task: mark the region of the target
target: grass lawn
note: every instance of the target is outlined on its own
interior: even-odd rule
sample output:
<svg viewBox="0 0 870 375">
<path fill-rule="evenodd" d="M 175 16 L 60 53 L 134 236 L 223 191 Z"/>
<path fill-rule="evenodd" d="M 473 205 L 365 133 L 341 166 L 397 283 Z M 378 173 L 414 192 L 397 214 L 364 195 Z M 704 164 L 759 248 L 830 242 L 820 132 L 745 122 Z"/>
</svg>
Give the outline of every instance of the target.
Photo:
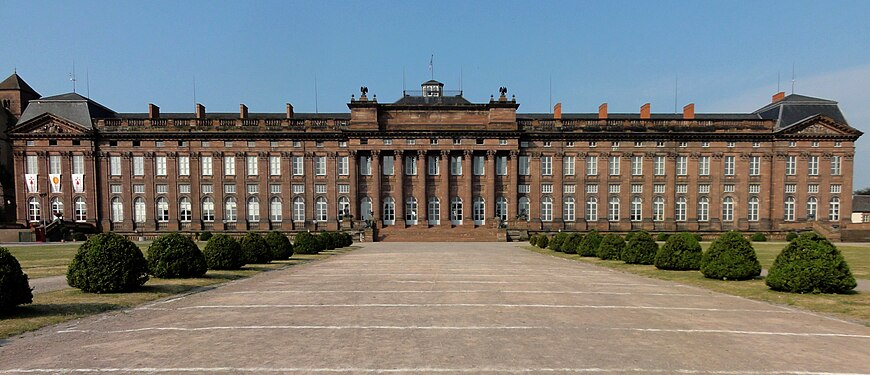
<svg viewBox="0 0 870 375">
<path fill-rule="evenodd" d="M 315 255 L 294 255 L 291 259 L 264 264 L 247 265 L 240 270 L 228 271 L 219 271 L 209 270 L 204 277 L 189 279 L 167 279 L 151 278 L 141 289 L 131 293 L 96 294 L 84 293 L 77 289 L 68 289 L 59 291 L 35 294 L 32 304 L 19 306 L 12 311 L 5 314 L 0 314 L 0 339 L 16 335 L 43 327 L 111 310 L 136 306 L 147 302 L 190 291 L 196 288 L 206 287 L 249 276 L 266 271 L 285 268 L 349 251 L 357 247 L 352 246 Z M 25 268 L 25 272 L 32 271 L 43 276 L 65 275 L 67 265 L 74 255 L 79 244 L 74 245 L 58 245 L 9 247 Z M 144 250 L 148 246 L 139 244 Z"/>
<path fill-rule="evenodd" d="M 802 309 L 831 315 L 848 320 L 856 321 L 870 327 L 870 292 L 855 292 L 843 295 L 831 294 L 799 294 L 778 292 L 770 290 L 761 279 L 742 281 L 726 281 L 707 279 L 698 271 L 670 271 L 660 270 L 651 265 L 630 265 L 620 261 L 602 260 L 592 257 L 582 257 L 572 254 L 565 254 L 546 249 L 542 249 L 526 244 L 524 248 L 543 254 L 577 260 L 583 262 L 611 268 L 643 276 L 672 281 L 700 287 L 719 292 L 777 304 L 786 305 Z M 850 267 L 852 273 L 858 279 L 868 279 L 870 272 L 870 245 L 859 246 L 838 246 Z M 763 268 L 768 269 L 772 264 L 775 258 L 786 244 L 783 242 L 775 243 L 753 243 Z M 704 242 L 701 246 L 706 250 L 709 246 L 710 242 Z"/>
</svg>

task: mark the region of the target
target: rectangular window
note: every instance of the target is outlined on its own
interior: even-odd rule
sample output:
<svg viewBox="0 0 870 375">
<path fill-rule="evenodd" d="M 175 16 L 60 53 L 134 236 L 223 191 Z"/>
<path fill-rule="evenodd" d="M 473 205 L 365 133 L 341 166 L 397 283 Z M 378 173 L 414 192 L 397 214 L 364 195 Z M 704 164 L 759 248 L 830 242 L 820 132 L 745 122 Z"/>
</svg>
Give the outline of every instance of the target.
<svg viewBox="0 0 870 375">
<path fill-rule="evenodd" d="M 725 156 L 724 161 L 724 175 L 729 176 L 733 176 L 735 173 L 735 156 Z"/>
<path fill-rule="evenodd" d="M 181 194 L 189 194 L 191 191 L 191 185 L 189 184 L 179 184 L 178 186 L 180 195 Z"/>
<path fill-rule="evenodd" d="M 113 176 L 121 176 L 121 156 L 110 156 L 110 174 Z M 162 174 L 161 174 L 159 168 L 157 174 L 157 175 L 166 175 L 165 166 L 165 157 L 163 157 L 164 162 L 164 166 Z M 162 157 L 158 157 L 159 160 Z"/>
<path fill-rule="evenodd" d="M 382 174 L 385 175 L 393 175 L 394 173 L 394 156 L 385 156 L 383 157 L 382 166 Z"/>
<path fill-rule="evenodd" d="M 728 148 L 732 148 L 736 147 L 736 143 L 734 142 L 727 142 L 726 145 Z"/>
<path fill-rule="evenodd" d="M 248 148 L 255 148 L 256 146 L 256 142 L 254 141 L 247 141 L 246 143 Z"/>
<path fill-rule="evenodd" d="M 211 156 L 204 156 L 200 159 L 201 161 L 201 172 L 202 176 L 211 176 L 213 172 L 213 160 Z"/>
<path fill-rule="evenodd" d="M 133 193 L 136 194 L 144 194 L 145 192 L 145 185 L 143 184 L 134 184 L 133 187 Z"/>
<path fill-rule="evenodd" d="M 795 193 L 797 189 L 796 188 L 796 184 L 786 184 L 785 187 L 785 193 Z"/>
<path fill-rule="evenodd" d="M 405 174 L 410 176 L 417 175 L 417 157 L 415 156 L 406 156 L 405 159 L 404 167 L 405 171 Z"/>
<path fill-rule="evenodd" d="M 258 194 L 259 192 L 259 185 L 257 184 L 247 184 L 246 188 L 247 194 Z"/>
<path fill-rule="evenodd" d="M 819 193 L 819 185 L 817 184 L 811 184 L 809 185 L 808 186 L 808 193 L 814 194 Z"/>
<path fill-rule="evenodd" d="M 392 145 L 392 139 L 386 138 L 388 139 L 383 139 L 383 144 L 386 145 Z"/>
<path fill-rule="evenodd" d="M 269 190 L 270 194 L 280 194 L 281 192 L 281 185 L 279 184 L 270 184 L 269 186 Z"/>
<path fill-rule="evenodd" d="M 687 175 L 687 167 L 688 157 L 686 156 L 677 156 L 676 165 L 676 169 L 677 175 L 683 176 Z"/>
<path fill-rule="evenodd" d="M 296 156 L 292 157 L 292 174 L 295 176 L 302 176 L 304 173 L 304 157 L 300 156 Z"/>
<path fill-rule="evenodd" d="M 586 159 L 586 174 L 591 176 L 592 175 L 597 175 L 598 173 L 598 157 L 596 156 L 587 156 Z"/>
<path fill-rule="evenodd" d="M 608 191 L 609 193 L 614 194 L 620 193 L 620 185 L 618 184 L 609 184 Z"/>
<path fill-rule="evenodd" d="M 759 142 L 752 142 L 752 147 L 755 148 L 759 148 L 761 145 L 761 143 Z"/>
<path fill-rule="evenodd" d="M 315 156 L 314 159 L 314 163 L 315 175 L 320 176 L 325 176 L 327 172 L 326 160 L 326 156 Z"/>
<path fill-rule="evenodd" d="M 122 190 L 122 186 L 119 184 L 112 184 L 110 185 L 111 193 L 114 194 L 121 194 Z"/>
<path fill-rule="evenodd" d="M 841 173 L 841 157 L 839 156 L 832 156 L 831 159 L 831 175 L 836 176 L 840 175 Z"/>
<path fill-rule="evenodd" d="M 710 191 L 710 185 L 708 184 L 700 184 L 698 188 L 698 192 L 702 194 L 708 194 Z"/>
<path fill-rule="evenodd" d="M 339 184 L 338 187 L 338 193 L 341 194 L 349 194 L 350 192 L 350 185 L 348 184 Z"/>
<path fill-rule="evenodd" d="M 229 194 L 235 194 L 236 192 L 236 185 L 234 184 L 225 184 L 224 187 L 224 193 Z"/>
<path fill-rule="evenodd" d="M 167 174 L 167 158 L 164 156 L 159 156 L 155 158 L 156 170 L 156 175 L 159 176 L 166 176 Z"/>
<path fill-rule="evenodd" d="M 346 148 L 347 146 L 347 141 L 339 141 L 338 144 L 340 148 Z"/>
<path fill-rule="evenodd" d="M 613 149 L 615 149 L 619 147 L 620 146 L 620 142 L 618 141 L 614 141 L 610 143 L 612 144 L 611 145 Z"/>
<path fill-rule="evenodd" d="M 586 185 L 586 193 L 589 194 L 597 194 L 598 192 L 598 185 L 596 184 L 590 184 Z"/>
<path fill-rule="evenodd" d="M 52 174 L 60 174 L 61 172 L 61 159 L 60 155 L 50 155 L 49 158 L 49 173 Z"/>
<path fill-rule="evenodd" d="M 294 148 L 298 148 L 302 147 L 302 142 L 300 141 L 292 141 L 292 145 Z M 363 144 L 362 141 L 361 139 L 361 144 Z"/>
<path fill-rule="evenodd" d="M 733 184 L 725 184 L 723 187 L 723 192 L 730 193 L 736 192 L 735 191 L 735 185 Z"/>
<path fill-rule="evenodd" d="M 597 141 L 589 141 L 588 143 L 588 147 L 593 148 L 597 147 Z"/>
<path fill-rule="evenodd" d="M 340 176 L 345 176 L 349 175 L 349 157 L 347 156 L 341 156 L 337 158 L 337 162 L 338 174 Z"/>
<path fill-rule="evenodd" d="M 327 185 L 325 184 L 316 184 L 315 187 L 315 193 L 318 194 L 325 194 L 327 190 Z"/>
<path fill-rule="evenodd" d="M 136 176 L 144 176 L 144 157 L 142 156 L 134 156 L 133 159 L 133 175 Z"/>
<path fill-rule="evenodd" d="M 454 176 L 462 175 L 462 156 L 451 156 L 450 158 L 451 170 L 451 175 L 456 175 Z"/>
<path fill-rule="evenodd" d="M 753 194 L 757 194 L 760 193 L 760 184 L 750 184 L 748 188 L 749 193 Z"/>
<path fill-rule="evenodd" d="M 164 147 L 164 141 L 155 141 L 155 147 L 160 148 Z"/>
<path fill-rule="evenodd" d="M 666 190 L 666 185 L 664 184 L 655 184 L 654 187 L 654 193 L 657 194 L 664 194 Z"/>
<path fill-rule="evenodd" d="M 485 170 L 484 166 L 485 161 L 484 156 L 474 156 L 473 159 L 473 171 L 474 175 L 478 176 L 482 176 L 485 174 Z"/>
<path fill-rule="evenodd" d="M 654 159 L 654 175 L 659 176 L 663 176 L 665 173 L 665 156 L 655 156 Z"/>
<path fill-rule="evenodd" d="M 201 187 L 201 193 L 206 194 L 212 194 L 213 192 L 213 185 L 211 184 L 202 184 Z"/>
<path fill-rule="evenodd" d="M 567 156 L 563 157 L 563 174 L 567 176 L 573 176 L 575 173 L 575 157 L 573 156 Z"/>
<path fill-rule="evenodd" d="M 550 194 L 553 193 L 553 185 L 551 184 L 542 184 L 542 193 L 546 194 Z"/>
<path fill-rule="evenodd" d="M 84 174 L 84 156 L 82 155 L 73 155 L 72 158 L 72 173 L 75 174 Z"/>
<path fill-rule="evenodd" d="M 415 145 L 416 143 L 416 139 L 406 139 L 406 144 L 409 145 Z"/>
<path fill-rule="evenodd" d="M 178 175 L 183 176 L 189 176 L 190 172 L 190 157 L 188 156 L 179 156 L 178 159 Z"/>
<path fill-rule="evenodd" d="M 643 147 L 643 142 L 641 141 L 635 141 L 634 143 L 634 147 Z"/>
<path fill-rule="evenodd" d="M 706 148 L 710 147 L 710 142 L 706 141 L 705 141 L 701 143 L 701 146 L 704 148 Z"/>
<path fill-rule="evenodd" d="M 304 184 L 293 184 L 292 187 L 292 193 L 295 194 L 303 194 L 305 189 L 303 188 L 305 187 Z"/>
<path fill-rule="evenodd" d="M 563 192 L 566 194 L 574 194 L 576 190 L 576 186 L 572 184 L 568 185 L 564 185 L 563 188 Z"/>
<path fill-rule="evenodd" d="M 201 141 L 201 147 L 206 148 L 210 147 L 210 142 L 208 141 Z"/>
<path fill-rule="evenodd" d="M 496 174 L 502 176 L 508 175 L 507 174 L 507 156 L 497 156 L 496 159 Z"/>
<path fill-rule="evenodd" d="M 761 160 L 760 156 L 750 156 L 749 164 L 749 174 L 752 176 L 756 176 L 760 175 L 760 164 Z"/>
<path fill-rule="evenodd" d="M 702 176 L 708 176 L 710 173 L 710 157 L 708 156 L 702 156 L 698 158 L 699 162 L 699 175 Z"/>
<path fill-rule="evenodd" d="M 372 157 L 370 156 L 364 156 L 360 158 L 359 163 L 359 171 L 360 175 L 372 175 Z"/>
<path fill-rule="evenodd" d="M 679 147 L 684 148 L 688 147 L 688 142 L 679 142 Z"/>
<path fill-rule="evenodd" d="M 428 169 L 428 175 L 432 176 L 439 175 L 439 157 L 437 156 L 429 156 L 427 157 Z"/>
<path fill-rule="evenodd" d="M 276 148 L 280 146 L 280 142 L 278 141 L 270 141 L 270 147 L 272 148 Z"/>
<path fill-rule="evenodd" d="M 438 143 L 438 139 L 434 138 L 430 138 L 429 140 L 429 144 L 432 145 L 437 145 Z"/>
<path fill-rule="evenodd" d="M 551 147 L 552 145 L 551 141 L 544 141 L 543 144 L 544 147 Z"/>
<path fill-rule="evenodd" d="M 231 141 L 224 141 L 224 146 L 225 148 L 229 148 L 233 146 L 233 142 Z"/>
<path fill-rule="evenodd" d="M 499 145 L 507 145 L 507 139 L 501 138 L 499 140 Z"/>
<path fill-rule="evenodd" d="M 634 194 L 639 194 L 643 193 L 643 185 L 641 184 L 632 184 L 631 187 L 631 193 Z"/>
<path fill-rule="evenodd" d="M 830 193 L 837 194 L 841 193 L 842 191 L 842 185 L 838 184 L 834 184 L 830 185 Z"/>
<path fill-rule="evenodd" d="M 250 176 L 257 176 L 258 174 L 258 157 L 256 156 L 247 156 L 246 159 L 246 165 L 247 175 Z"/>
<path fill-rule="evenodd" d="M 273 176 L 277 176 L 281 175 L 281 160 L 280 156 L 270 156 L 269 159 L 269 163 L 270 175 Z"/>
<path fill-rule="evenodd" d="M 818 175 L 819 167 L 819 157 L 817 156 L 810 156 L 808 160 L 808 175 L 812 175 L 813 176 Z"/>
<path fill-rule="evenodd" d="M 526 184 L 520 184 L 522 185 L 518 185 L 518 192 L 521 193 L 530 193 L 530 185 Z"/>
<path fill-rule="evenodd" d="M 656 143 L 656 147 L 662 148 L 660 147 L 665 147 L 666 143 L 662 141 L 657 141 Z"/>
<path fill-rule="evenodd" d="M 156 193 L 159 194 L 164 194 L 168 193 L 168 185 L 164 184 L 157 184 L 156 187 Z"/>
<path fill-rule="evenodd" d="M 227 176 L 234 176 L 235 174 L 235 157 L 231 156 L 225 156 L 224 159 L 224 175 Z"/>
<path fill-rule="evenodd" d="M 541 169 L 542 175 L 549 176 L 547 175 L 552 175 L 552 157 L 550 156 L 543 156 L 540 158 L 541 164 Z"/>
<path fill-rule="evenodd" d="M 609 175 L 614 176 L 616 176 L 620 175 L 620 157 L 618 156 L 610 156 L 609 159 Z"/>
<path fill-rule="evenodd" d="M 632 156 L 631 166 L 632 170 L 632 175 L 635 176 L 641 176 L 643 173 L 642 169 L 643 163 L 643 156 Z"/>
<path fill-rule="evenodd" d="M 789 155 L 791 156 L 787 156 L 786 163 L 786 175 L 796 175 L 796 170 L 797 158 L 798 157 L 794 156 Z"/>
<path fill-rule="evenodd" d="M 462 140 L 459 138 L 453 138 L 453 145 L 460 145 L 462 144 Z"/>
<path fill-rule="evenodd" d="M 684 184 L 677 184 L 676 187 L 676 192 L 679 194 L 683 194 L 687 193 L 688 189 L 688 185 Z"/>
<path fill-rule="evenodd" d="M 529 156 L 519 156 L 518 159 L 518 164 L 519 172 L 518 170 L 519 175 L 523 175 L 527 176 L 530 175 L 530 160 Z"/>
</svg>

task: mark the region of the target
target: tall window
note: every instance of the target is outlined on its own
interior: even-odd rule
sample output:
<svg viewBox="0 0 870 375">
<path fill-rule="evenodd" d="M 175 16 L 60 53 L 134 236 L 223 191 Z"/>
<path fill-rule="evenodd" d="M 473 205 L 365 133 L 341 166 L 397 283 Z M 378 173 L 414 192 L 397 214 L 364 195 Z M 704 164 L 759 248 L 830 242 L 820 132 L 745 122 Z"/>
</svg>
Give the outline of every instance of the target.
<svg viewBox="0 0 870 375">
<path fill-rule="evenodd" d="M 155 174 L 158 176 L 166 176 L 167 174 L 167 158 L 164 156 L 157 156 L 155 159 Z"/>
<path fill-rule="evenodd" d="M 277 176 L 281 175 L 281 160 L 280 156 L 270 156 L 269 159 L 269 165 L 270 175 L 273 176 Z"/>
<path fill-rule="evenodd" d="M 25 167 L 28 174 L 39 174 L 39 160 L 37 155 L 27 155 L 25 159 Z"/>
<path fill-rule="evenodd" d="M 50 206 L 52 217 L 57 216 L 55 215 L 59 213 L 62 217 L 63 215 L 63 203 L 60 199 L 59 197 L 55 197 L 51 199 Z"/>
<path fill-rule="evenodd" d="M 541 220 L 545 222 L 549 222 L 553 220 L 553 201 L 551 197 L 547 196 L 542 198 L 541 203 Z"/>
<path fill-rule="evenodd" d="M 503 197 L 499 197 L 496 202 L 495 211 L 495 215 L 503 221 L 508 221 L 508 203 L 507 198 Z"/>
<path fill-rule="evenodd" d="M 179 156 L 178 159 L 178 175 L 183 176 L 189 176 L 190 174 L 190 157 L 188 156 Z"/>
<path fill-rule="evenodd" d="M 237 222 L 237 203 L 235 197 L 230 197 L 225 200 L 224 219 L 227 222 Z"/>
<path fill-rule="evenodd" d="M 182 197 L 179 203 L 179 217 L 182 222 L 190 222 L 192 219 L 192 208 L 191 201 L 186 197 Z"/>
<path fill-rule="evenodd" d="M 518 156 L 518 170 L 519 168 L 518 174 L 521 175 L 530 175 L 530 157 L 528 156 Z"/>
<path fill-rule="evenodd" d="M 116 197 L 111 200 L 111 214 L 112 222 L 118 223 L 123 222 L 123 204 L 120 198 Z"/>
<path fill-rule="evenodd" d="M 121 156 L 110 156 L 109 160 L 110 162 L 110 174 L 113 176 L 121 176 Z M 164 163 L 163 165 L 162 174 L 158 164 L 157 175 L 166 175 L 165 166 L 165 157 L 158 157 L 157 159 L 163 158 Z"/>
<path fill-rule="evenodd" d="M 246 165 L 247 175 L 250 176 L 254 176 L 258 175 L 258 157 L 256 156 L 247 156 L 246 159 Z"/>
<path fill-rule="evenodd" d="M 327 221 L 327 212 L 328 208 L 326 199 L 323 197 L 318 197 L 315 202 L 315 220 L 321 222 Z"/>
<path fill-rule="evenodd" d="M 359 171 L 360 175 L 372 175 L 372 157 L 370 156 L 361 156 L 359 162 Z"/>
<path fill-rule="evenodd" d="M 315 175 L 320 176 L 325 176 L 327 172 L 326 161 L 326 157 L 324 156 L 315 156 L 314 159 Z"/>
<path fill-rule="evenodd" d="M 372 218 L 373 212 L 372 200 L 368 197 L 363 197 L 360 202 L 360 215 L 363 220 L 369 220 Z"/>
<path fill-rule="evenodd" d="M 540 157 L 541 165 L 541 174 L 544 175 L 552 175 L 552 156 L 542 156 Z"/>
<path fill-rule="evenodd" d="M 749 173 L 751 176 L 755 176 L 760 175 L 760 156 L 750 156 L 749 165 Z"/>
<path fill-rule="evenodd" d="M 405 203 L 405 220 L 406 224 L 413 225 L 417 224 L 417 201 L 415 197 L 407 197 Z"/>
<path fill-rule="evenodd" d="M 144 157 L 142 156 L 134 156 L 133 159 L 133 175 L 138 176 L 143 176 L 144 174 Z"/>
<path fill-rule="evenodd" d="M 303 197 L 296 196 L 293 201 L 293 221 L 298 222 L 303 222 L 305 219 L 305 205 Z"/>
<path fill-rule="evenodd" d="M 642 221 L 642 197 L 634 196 L 631 201 L 630 214 L 630 220 L 635 222 Z"/>
<path fill-rule="evenodd" d="M 157 213 L 156 215 L 159 222 L 169 222 L 169 203 L 165 197 L 159 197 L 157 200 Z"/>
<path fill-rule="evenodd" d="M 428 175 L 432 176 L 437 175 L 439 175 L 439 156 L 433 156 L 428 156 L 427 158 L 428 162 Z"/>
<path fill-rule="evenodd" d="M 41 221 L 41 214 L 40 205 L 38 199 L 34 197 L 28 198 L 28 217 L 31 222 L 37 222 Z"/>
<path fill-rule="evenodd" d="M 137 223 L 145 223 L 147 214 L 146 204 L 143 198 L 137 197 L 134 201 L 134 221 Z"/>
<path fill-rule="evenodd" d="M 340 216 L 350 215 L 350 202 L 347 196 L 341 196 L 338 200 L 338 212 Z"/>
<path fill-rule="evenodd" d="M 405 171 L 405 174 L 410 176 L 417 175 L 417 157 L 415 156 L 406 156 L 405 159 L 404 167 Z"/>
<path fill-rule="evenodd" d="M 818 202 L 816 197 L 810 197 L 807 202 L 807 219 L 810 220 L 816 220 L 817 212 Z"/>
<path fill-rule="evenodd" d="M 784 210 L 784 221 L 795 221 L 795 201 L 794 197 L 787 197 L 785 201 Z"/>
<path fill-rule="evenodd" d="M 677 156 L 676 162 L 678 163 L 676 165 L 677 175 L 687 175 L 687 165 L 688 157 L 686 156 Z"/>
<path fill-rule="evenodd" d="M 394 224 L 395 220 L 395 200 L 391 197 L 386 197 L 383 202 L 383 219 L 384 223 L 390 225 Z"/>
<path fill-rule="evenodd" d="M 202 220 L 205 222 L 214 222 L 215 209 L 214 200 L 210 197 L 205 197 L 202 201 Z"/>
<path fill-rule="evenodd" d="M 638 176 L 642 175 L 643 157 L 644 156 L 632 156 L 631 163 L 632 175 L 634 176 Z"/>
<path fill-rule="evenodd" d="M 840 217 L 840 199 L 837 197 L 832 197 L 829 203 L 829 221 L 838 221 Z"/>
<path fill-rule="evenodd" d="M 59 155 L 50 155 L 49 158 L 49 173 L 52 174 L 60 174 L 61 172 L 61 156 Z"/>
<path fill-rule="evenodd" d="M 677 199 L 675 207 L 675 221 L 686 221 L 687 217 L 686 213 L 687 207 L 686 198 L 681 196 Z"/>
<path fill-rule="evenodd" d="M 224 159 L 224 175 L 227 176 L 234 176 L 235 174 L 235 157 L 231 156 L 225 156 Z"/>
<path fill-rule="evenodd" d="M 485 175 L 485 161 L 484 156 L 483 156 L 478 155 L 473 157 L 473 174 L 477 176 L 481 176 Z"/>
<path fill-rule="evenodd" d="M 271 222 L 282 222 L 282 203 L 279 197 L 274 197 L 270 199 L 269 214 L 269 218 Z"/>
<path fill-rule="evenodd" d="M 507 163 L 507 156 L 496 156 L 496 174 L 502 176 L 508 175 L 507 174 L 507 168 L 508 170 Z"/>
<path fill-rule="evenodd" d="M 748 214 L 747 216 L 749 221 L 755 222 L 759 220 L 759 199 L 756 197 L 751 197 L 748 202 Z"/>
<path fill-rule="evenodd" d="M 598 157 L 596 156 L 587 156 L 586 159 L 586 174 L 589 175 L 597 175 L 598 173 Z"/>
<path fill-rule="evenodd" d="M 609 159 L 609 174 L 612 176 L 620 175 L 620 157 L 618 156 L 610 156 Z"/>
<path fill-rule="evenodd" d="M 201 170 L 201 175 L 204 176 L 211 176 L 213 173 L 213 158 L 210 156 L 203 156 L 200 158 Z"/>
<path fill-rule="evenodd" d="M 462 156 L 459 156 L 455 155 L 450 157 L 451 171 L 451 175 L 456 175 L 454 176 L 462 175 Z"/>
<path fill-rule="evenodd" d="M 831 159 L 831 175 L 836 176 L 840 175 L 841 173 L 841 157 L 839 156 L 832 156 Z"/>
<path fill-rule="evenodd" d="M 454 225 L 461 224 L 462 220 L 463 212 L 463 205 L 462 201 L 460 197 L 457 196 L 452 199 L 451 204 L 451 220 Z"/>
<path fill-rule="evenodd" d="M 697 220 L 703 222 L 709 221 L 709 199 L 706 197 L 702 197 L 698 199 L 697 216 Z"/>
<path fill-rule="evenodd" d="M 247 204 L 247 220 L 250 222 L 259 222 L 260 216 L 260 208 L 259 199 L 256 197 L 249 197 Z"/>
<path fill-rule="evenodd" d="M 472 218 L 476 225 L 483 225 L 485 221 L 485 200 L 481 197 L 475 197 L 473 203 Z"/>
<path fill-rule="evenodd" d="M 83 222 L 87 220 L 86 214 L 87 210 L 86 209 L 86 205 L 85 200 L 81 197 L 76 197 L 74 201 L 74 220 L 77 222 Z"/>
<path fill-rule="evenodd" d="M 793 156 L 789 155 L 791 156 L 787 156 L 786 163 L 786 175 L 796 175 L 797 156 Z"/>
<path fill-rule="evenodd" d="M 620 209 L 620 202 L 618 197 L 614 196 L 610 198 L 608 204 L 608 221 L 619 221 L 620 217 L 619 211 Z"/>
<path fill-rule="evenodd" d="M 394 156 L 390 155 L 386 155 L 388 156 L 383 156 L 382 161 L 382 174 L 386 176 L 387 175 L 393 175 L 394 173 Z"/>
<path fill-rule="evenodd" d="M 664 221 L 664 210 L 665 206 L 664 197 L 659 196 L 654 198 L 653 205 L 653 221 Z"/>
<path fill-rule="evenodd" d="M 347 156 L 342 156 L 337 158 L 337 161 L 338 175 L 342 176 L 346 176 L 349 175 L 349 157 Z"/>
<path fill-rule="evenodd" d="M 530 202 L 528 197 L 523 196 L 519 198 L 518 203 L 518 218 L 524 220 L 529 221 L 531 216 L 530 206 Z"/>
<path fill-rule="evenodd" d="M 808 159 L 808 175 L 818 175 L 819 165 L 819 157 L 817 156 L 810 156 Z"/>
<path fill-rule="evenodd" d="M 300 156 L 296 156 L 292 157 L 292 174 L 295 176 L 302 176 L 304 173 L 304 157 Z"/>
<path fill-rule="evenodd" d="M 729 176 L 733 176 L 735 173 L 735 157 L 733 156 L 725 156 L 724 161 L 724 175 Z"/>
<path fill-rule="evenodd" d="M 72 173 L 75 174 L 84 174 L 84 156 L 82 155 L 73 155 L 72 158 Z"/>
<path fill-rule="evenodd" d="M 567 176 L 571 176 L 575 175 L 575 157 L 573 156 L 567 156 L 563 157 L 563 174 Z"/>
<path fill-rule="evenodd" d="M 428 204 L 428 223 L 431 225 L 440 225 L 440 200 L 436 197 L 430 197 Z"/>
<path fill-rule="evenodd" d="M 566 197 L 563 201 L 563 220 L 569 222 L 575 221 L 575 201 L 573 197 Z"/>
<path fill-rule="evenodd" d="M 710 157 L 708 156 L 701 156 L 699 159 L 699 175 L 702 176 L 708 176 L 710 173 Z"/>
<path fill-rule="evenodd" d="M 598 221 L 598 211 L 597 198 L 593 197 L 588 197 L 586 203 L 586 221 Z"/>
</svg>

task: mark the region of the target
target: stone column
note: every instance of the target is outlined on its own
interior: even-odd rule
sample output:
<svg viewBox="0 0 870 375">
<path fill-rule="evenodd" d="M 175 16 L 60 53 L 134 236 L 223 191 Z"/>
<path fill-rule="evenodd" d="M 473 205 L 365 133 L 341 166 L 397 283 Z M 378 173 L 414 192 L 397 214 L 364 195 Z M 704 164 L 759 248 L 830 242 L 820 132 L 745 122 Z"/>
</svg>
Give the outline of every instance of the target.
<svg viewBox="0 0 870 375">
<path fill-rule="evenodd" d="M 404 153 L 400 150 L 396 150 L 394 153 L 394 173 L 391 179 L 393 183 L 394 198 L 396 201 L 396 205 L 395 209 L 396 213 L 396 221 L 397 225 L 404 226 L 405 222 L 405 209 L 406 195 L 404 189 Z"/>
<path fill-rule="evenodd" d="M 439 197 L 440 201 L 440 223 L 444 226 L 451 226 L 450 210 L 452 197 L 450 193 L 449 184 L 450 171 L 449 168 L 449 158 L 450 154 L 448 150 L 440 150 L 439 161 L 438 159 L 439 169 L 439 175 L 435 177 L 440 178 L 440 184 L 441 196 Z"/>
<path fill-rule="evenodd" d="M 507 176 L 503 176 L 508 180 L 507 187 L 508 211 L 508 220 L 513 220 L 520 213 L 518 204 L 519 200 L 518 187 L 519 181 L 518 172 L 518 151 L 511 150 L 508 157 L 509 161 Z"/>
<path fill-rule="evenodd" d="M 373 218 L 376 227 L 382 216 L 381 189 L 381 180 L 380 151 L 374 149 L 371 153 L 371 167 L 372 165 L 371 185 L 370 190 L 372 194 Z"/>
<path fill-rule="evenodd" d="M 486 156 L 484 174 L 483 178 L 485 193 L 485 218 L 488 220 L 494 220 L 495 216 L 496 198 L 496 171 L 495 166 L 496 150 L 488 150 Z"/>
<path fill-rule="evenodd" d="M 359 176 L 357 166 L 357 154 L 355 150 L 350 150 L 348 156 L 349 190 L 349 194 L 351 202 L 350 209 L 350 214 L 354 216 L 354 220 L 362 220 L 364 215 L 360 207 L 362 197 L 359 196 L 358 187 Z"/>
<path fill-rule="evenodd" d="M 564 191 L 563 184 L 563 178 L 564 174 L 563 169 L 563 152 L 557 152 L 553 157 L 552 166 L 553 176 L 552 174 L 553 195 L 553 217 L 554 229 L 564 229 L 563 210 L 563 195 Z"/>
<path fill-rule="evenodd" d="M 458 176 L 460 191 L 463 203 L 463 216 L 462 221 L 463 225 L 473 225 L 472 217 L 473 201 L 473 194 L 472 190 L 473 180 L 473 169 L 472 165 L 473 151 L 469 150 L 463 150 L 462 169 L 462 176 Z"/>
</svg>

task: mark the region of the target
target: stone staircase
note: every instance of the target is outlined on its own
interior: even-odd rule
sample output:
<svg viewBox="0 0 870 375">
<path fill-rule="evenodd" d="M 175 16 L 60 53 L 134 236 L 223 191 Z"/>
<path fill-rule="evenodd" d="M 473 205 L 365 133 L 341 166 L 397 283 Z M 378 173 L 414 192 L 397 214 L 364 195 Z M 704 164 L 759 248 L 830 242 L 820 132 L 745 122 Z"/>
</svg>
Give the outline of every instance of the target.
<svg viewBox="0 0 870 375">
<path fill-rule="evenodd" d="M 480 226 L 476 227 L 472 225 L 446 226 L 433 226 L 431 227 L 418 225 L 406 227 L 397 225 L 380 228 L 377 230 L 378 241 L 391 242 L 495 242 L 500 240 L 498 229 L 487 226 Z"/>
</svg>

